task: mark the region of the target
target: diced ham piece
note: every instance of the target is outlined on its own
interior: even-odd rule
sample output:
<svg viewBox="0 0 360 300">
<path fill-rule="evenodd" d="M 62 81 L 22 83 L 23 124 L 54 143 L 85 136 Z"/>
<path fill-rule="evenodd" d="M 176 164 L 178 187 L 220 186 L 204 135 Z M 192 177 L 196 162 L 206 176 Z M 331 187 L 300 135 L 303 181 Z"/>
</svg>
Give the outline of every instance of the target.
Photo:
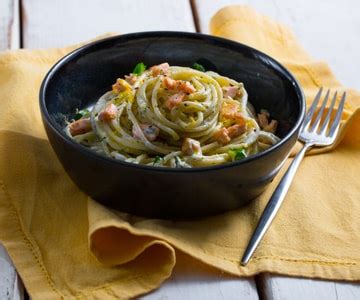
<svg viewBox="0 0 360 300">
<path fill-rule="evenodd" d="M 151 141 L 155 141 L 158 135 L 159 135 L 159 131 L 160 131 L 158 127 L 154 125 L 148 124 L 140 124 L 140 127 L 147 140 Z M 134 126 L 132 132 L 133 133 L 133 137 L 138 140 L 140 139 L 140 135 L 138 131 Z"/>
<path fill-rule="evenodd" d="M 130 90 L 131 88 L 131 87 L 128 82 L 123 79 L 118 78 L 115 84 L 112 85 L 112 91 L 116 94 L 118 94 L 127 90 Z"/>
<path fill-rule="evenodd" d="M 220 144 L 224 145 L 228 144 L 231 140 L 231 139 L 241 135 L 242 134 L 246 131 L 246 124 L 245 122 L 241 124 L 236 124 L 227 128 L 224 127 L 217 131 L 214 135 L 214 139 Z"/>
<path fill-rule="evenodd" d="M 183 101 L 186 94 L 184 92 L 180 92 L 180 93 L 175 94 L 171 96 L 166 100 L 165 105 L 169 110 L 171 110 L 175 107 L 177 106 Z"/>
<path fill-rule="evenodd" d="M 278 125 L 278 122 L 275 120 L 271 120 L 270 124 L 269 121 L 270 114 L 265 110 L 261 110 L 261 113 L 257 115 L 260 128 L 268 132 L 275 133 Z"/>
<path fill-rule="evenodd" d="M 145 136 L 149 141 L 153 141 L 156 140 L 157 136 L 159 135 L 159 131 L 160 131 L 158 127 L 154 125 L 148 124 L 140 124 L 140 127 L 143 132 Z"/>
<path fill-rule="evenodd" d="M 240 112 L 238 112 L 234 114 L 233 118 L 237 124 L 242 125 L 246 123 L 245 119 L 242 113 Z"/>
<path fill-rule="evenodd" d="M 228 134 L 229 137 L 232 138 L 239 136 L 245 132 L 246 131 L 246 127 L 245 123 L 243 124 L 236 124 L 227 128 Z"/>
<path fill-rule="evenodd" d="M 270 118 L 270 114 L 267 110 L 263 109 L 262 110 L 261 108 L 260 113 L 265 115 L 268 119 Z"/>
<path fill-rule="evenodd" d="M 99 113 L 98 117 L 100 121 L 107 122 L 112 120 L 116 118 L 118 110 L 117 109 L 116 105 L 115 105 L 112 103 L 108 103 L 105 107 L 103 111 Z"/>
<path fill-rule="evenodd" d="M 214 138 L 219 144 L 225 145 L 228 144 L 231 140 L 231 139 L 228 134 L 228 130 L 224 127 L 225 128 L 222 128 L 216 132 L 215 131 Z"/>
<path fill-rule="evenodd" d="M 69 125 L 69 129 L 72 136 L 74 136 L 86 133 L 91 131 L 92 129 L 90 119 L 80 119 L 76 121 L 75 121 Z"/>
<path fill-rule="evenodd" d="M 182 153 L 189 156 L 192 155 L 200 155 L 202 154 L 201 145 L 199 141 L 189 138 L 185 138 L 182 145 Z"/>
<path fill-rule="evenodd" d="M 165 77 L 163 82 L 166 88 L 172 90 L 176 89 L 176 86 L 177 80 L 175 80 L 169 77 Z"/>
<path fill-rule="evenodd" d="M 157 76 L 161 74 L 164 75 L 168 73 L 170 67 L 168 63 L 161 63 L 163 64 L 156 65 L 150 68 L 151 71 L 153 76 Z"/>
<path fill-rule="evenodd" d="M 234 98 L 238 95 L 239 91 L 239 87 L 235 86 L 229 86 L 228 87 L 224 87 L 222 88 L 223 92 L 223 94 L 224 98 L 228 98 L 229 97 Z"/>
<path fill-rule="evenodd" d="M 136 81 L 138 77 L 136 76 L 138 75 L 132 74 L 128 75 L 125 75 L 125 79 L 127 83 L 128 82 L 130 85 L 134 85 L 134 84 Z"/>
<path fill-rule="evenodd" d="M 195 87 L 189 82 L 185 81 L 179 81 L 178 86 L 178 90 L 183 91 L 186 93 L 192 93 L 196 91 Z"/>
<path fill-rule="evenodd" d="M 223 103 L 220 114 L 222 120 L 223 119 L 229 119 L 233 118 L 235 114 L 239 111 L 240 107 L 240 105 L 236 103 L 225 103 L 227 102 Z"/>
<path fill-rule="evenodd" d="M 240 111 L 239 113 L 240 105 L 236 103 L 224 103 L 221 109 L 220 115 L 220 119 L 223 120 L 229 119 L 228 120 L 232 119 L 237 123 L 241 125 L 245 123 L 245 119 L 242 113 Z"/>
<path fill-rule="evenodd" d="M 271 133 L 275 133 L 277 129 L 278 123 L 276 120 L 271 120 L 271 121 L 268 125 L 263 128 L 263 130 Z"/>
<path fill-rule="evenodd" d="M 192 93 L 196 91 L 195 87 L 189 82 L 181 80 L 175 80 L 171 78 L 167 77 L 165 77 L 164 80 L 164 84 L 166 88 L 171 90 L 182 91 L 186 93 Z"/>
<path fill-rule="evenodd" d="M 268 119 L 266 115 L 262 113 L 258 114 L 258 120 L 259 124 L 262 129 L 266 127 L 268 124 Z"/>
</svg>

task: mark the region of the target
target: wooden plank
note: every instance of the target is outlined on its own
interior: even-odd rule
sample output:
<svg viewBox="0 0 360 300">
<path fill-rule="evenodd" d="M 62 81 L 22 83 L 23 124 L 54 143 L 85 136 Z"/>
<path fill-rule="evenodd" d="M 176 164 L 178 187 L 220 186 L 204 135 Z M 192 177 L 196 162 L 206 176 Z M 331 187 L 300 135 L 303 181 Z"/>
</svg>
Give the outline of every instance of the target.
<svg viewBox="0 0 360 300">
<path fill-rule="evenodd" d="M 20 33 L 19 10 L 19 4 L 18 0 L 0 0 L 0 51 L 11 49 L 16 49 L 20 47 Z M 15 270 L 10 258 L 5 249 L 0 242 L 0 299 L 15 299 L 13 300 L 23 299 L 23 286 L 21 280 Z"/>
<path fill-rule="evenodd" d="M 103 1 L 97 0 L 85 1 L 59 0 L 55 1 L 39 0 L 22 0 L 23 45 L 27 48 L 48 47 L 57 47 L 88 40 L 106 32 L 116 32 L 123 33 L 139 31 L 158 30 L 196 31 L 191 10 L 190 1 L 186 0 L 134 0 L 130 1 L 122 0 L 108 0 L 105 8 Z M 235 299 L 242 295 L 247 299 L 258 299 L 257 292 L 254 279 L 240 279 L 227 276 L 180 254 L 172 277 L 159 289 L 145 297 L 149 299 L 181 299 L 183 295 L 190 299 L 194 299 L 205 294 L 212 299 L 220 298 Z"/>
<path fill-rule="evenodd" d="M 161 288 L 142 298 L 147 300 L 166 299 L 182 300 L 185 299 L 205 299 L 209 300 L 226 299 L 241 299 L 252 300 L 259 299 L 256 287 L 255 281 L 252 279 L 237 278 L 223 273 L 198 262 L 187 255 L 181 253 L 177 253 L 177 263 L 174 269 L 171 278 L 162 285 Z"/>
<path fill-rule="evenodd" d="M 20 44 L 20 37 L 19 14 L 19 5 L 18 0 L 1 0 L 0 3 L 0 51 L 11 49 L 15 49 L 19 48 Z"/>
<path fill-rule="evenodd" d="M 144 30 L 179 30 L 192 31 L 194 27 L 187 1 L 182 1 L 179 5 L 179 1 L 153 1 L 149 4 L 138 1 L 127 2 L 123 1 L 119 2 L 110 1 L 106 4 L 113 9 L 103 9 L 100 1 L 93 1 L 82 5 L 86 2 L 55 1 L 50 4 L 44 0 L 36 1 L 24 0 L 23 12 L 24 16 L 24 47 L 55 47 L 86 40 L 107 31 L 117 31 L 123 33 Z M 157 299 L 172 298 L 184 298 L 208 297 L 213 299 L 222 298 L 241 298 L 254 299 L 258 298 L 253 280 L 236 279 L 219 274 L 215 274 L 194 263 L 190 264 L 180 258 L 174 272 L 174 276 L 160 289 L 154 293 L 148 295 L 147 298 Z M 350 284 L 344 284 L 333 283 L 337 289 L 338 295 L 344 295 L 344 300 L 355 294 Z M 181 16 L 176 16 L 168 11 L 175 12 Z M 215 3 L 208 2 L 210 6 Z M 2 6 L 6 1 L 0 3 Z M 90 22 L 96 18 L 97 21 Z M 298 280 L 294 279 L 297 285 Z M 309 292 L 314 290 L 310 288 Z M 10 45 L 14 45 L 13 41 Z M 264 282 L 272 282 L 268 280 Z M 0 292 L 4 289 L 0 288 Z"/>
<path fill-rule="evenodd" d="M 292 1 L 282 0 L 218 0 L 214 1 L 202 0 L 194 0 L 199 20 L 199 26 L 201 31 L 205 33 L 209 32 L 208 26 L 210 19 L 220 8 L 230 4 L 245 4 L 250 5 L 261 13 L 269 16 L 289 26 L 294 31 L 300 42 L 309 53 L 315 58 L 328 62 L 339 80 L 346 86 L 358 89 L 360 89 L 360 78 L 357 73 L 360 68 L 360 61 L 357 56 L 360 51 L 360 19 L 358 16 L 358 0 L 349 0 L 342 2 L 340 6 L 338 0 L 332 0 L 326 1 L 326 5 L 311 1 L 296 0 Z"/>
<path fill-rule="evenodd" d="M 10 258 L 7 253 L 4 247 L 0 243 L 0 299 L 5 299 L 18 300 L 23 299 L 24 292 L 22 283 L 20 279 L 15 270 Z"/>
<path fill-rule="evenodd" d="M 355 284 L 343 282 L 337 282 L 321 280 L 316 280 L 300 278 L 292 278 L 280 276 L 275 276 L 267 274 L 262 274 L 260 280 L 260 286 L 267 300 L 290 299 L 294 300 L 311 299 L 318 299 L 335 300 L 339 299 L 350 300 L 355 300 L 360 299 L 360 284 Z"/>
<path fill-rule="evenodd" d="M 310 2 L 298 0 L 293 1 L 279 0 L 268 1 L 264 0 L 219 0 L 215 1 L 199 0 L 194 0 L 200 31 L 204 33 L 209 33 L 208 25 L 211 17 L 222 7 L 232 4 L 249 4 L 260 12 L 273 18 L 291 27 L 304 47 L 316 58 L 325 60 L 329 63 L 337 77 L 346 85 L 360 89 L 360 78 L 357 74 L 357 70 L 360 66 L 360 61 L 356 58 L 360 50 L 360 40 L 353 37 L 359 36 L 360 19 L 356 17 L 357 11 L 353 8 L 357 7 L 357 0 L 346 1 L 346 5 L 339 6 L 338 0 L 327 1 L 326 7 Z M 284 277 L 266 274 L 258 276 L 261 288 L 260 295 L 267 299 L 360 299 L 360 284 Z"/>
<path fill-rule="evenodd" d="M 56 0 L 52 1 L 44 0 L 23 0 L 23 37 L 24 47 L 28 48 L 51 47 L 59 47 L 88 40 L 108 32 L 119 33 L 125 33 L 143 31 L 161 30 L 194 31 L 195 28 L 189 0 L 154 0 L 150 1 L 146 0 L 109 0 L 105 1 L 99 0 L 91 0 L 87 1 L 79 0 Z"/>
</svg>

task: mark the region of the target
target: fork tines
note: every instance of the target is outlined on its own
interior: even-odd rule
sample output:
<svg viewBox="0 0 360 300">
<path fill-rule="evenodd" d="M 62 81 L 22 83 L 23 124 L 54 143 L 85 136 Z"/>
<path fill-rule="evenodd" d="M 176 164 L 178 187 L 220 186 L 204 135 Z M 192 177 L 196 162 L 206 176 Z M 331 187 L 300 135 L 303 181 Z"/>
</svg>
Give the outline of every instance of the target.
<svg viewBox="0 0 360 300">
<path fill-rule="evenodd" d="M 319 130 L 319 128 L 323 115 L 325 109 L 329 98 L 330 93 L 330 89 L 328 89 L 323 100 L 320 108 L 315 118 L 314 122 L 312 122 L 322 94 L 323 88 L 321 87 L 318 92 L 306 115 L 303 125 L 303 131 L 318 133 L 320 135 L 326 135 L 328 129 L 329 129 L 327 136 L 333 136 L 336 132 L 339 126 L 340 121 L 343 110 L 346 97 L 346 92 L 344 92 L 337 108 L 337 111 L 330 128 L 328 128 L 330 121 L 332 113 L 334 109 L 337 97 L 337 90 L 334 94 L 326 116 L 324 120 Z"/>
</svg>

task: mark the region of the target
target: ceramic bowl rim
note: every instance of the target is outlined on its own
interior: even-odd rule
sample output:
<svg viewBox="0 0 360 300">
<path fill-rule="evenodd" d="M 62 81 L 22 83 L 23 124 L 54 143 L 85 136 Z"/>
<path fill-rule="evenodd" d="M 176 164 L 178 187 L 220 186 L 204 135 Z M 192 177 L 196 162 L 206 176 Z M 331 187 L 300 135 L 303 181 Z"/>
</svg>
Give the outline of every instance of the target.
<svg viewBox="0 0 360 300">
<path fill-rule="evenodd" d="M 179 173 L 189 173 L 214 171 L 227 168 L 237 167 L 265 156 L 275 151 L 288 141 L 292 137 L 302 124 L 304 117 L 306 104 L 304 94 L 300 85 L 294 76 L 280 63 L 268 55 L 256 49 L 241 43 L 219 37 L 198 33 L 175 31 L 149 31 L 147 32 L 139 32 L 113 36 L 94 41 L 86 44 L 72 51 L 63 57 L 53 65 L 44 78 L 41 85 L 39 94 L 40 102 L 40 109 L 44 120 L 51 129 L 58 136 L 66 143 L 70 144 L 83 154 L 88 155 L 95 159 L 104 161 L 107 163 L 111 163 L 126 167 L 131 167 L 151 171 L 170 173 L 174 172 Z M 291 79 L 296 94 L 300 101 L 299 106 L 299 114 L 295 123 L 287 134 L 277 143 L 264 151 L 238 161 L 212 166 L 188 168 L 173 168 L 150 166 L 125 162 L 108 157 L 100 155 L 76 142 L 66 135 L 64 131 L 59 130 L 58 126 L 55 121 L 51 118 L 46 105 L 46 92 L 50 82 L 59 69 L 75 58 L 82 55 L 82 53 L 89 49 L 110 41 L 119 39 L 124 42 L 144 38 L 186 38 L 210 41 L 223 46 L 225 45 L 236 51 L 238 49 L 242 48 L 259 55 L 277 66 L 287 77 Z M 278 74 L 280 70 L 275 70 Z"/>
</svg>

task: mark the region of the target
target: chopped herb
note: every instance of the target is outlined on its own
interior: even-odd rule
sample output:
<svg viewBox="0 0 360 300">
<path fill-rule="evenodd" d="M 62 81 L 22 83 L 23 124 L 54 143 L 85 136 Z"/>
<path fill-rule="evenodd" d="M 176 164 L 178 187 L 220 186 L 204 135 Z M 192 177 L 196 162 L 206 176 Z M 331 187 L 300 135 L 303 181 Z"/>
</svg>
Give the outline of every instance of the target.
<svg viewBox="0 0 360 300">
<path fill-rule="evenodd" d="M 163 161 L 163 158 L 159 156 L 156 156 L 154 159 L 153 165 L 154 163 L 154 165 L 160 163 L 161 161 L 162 159 Z"/>
<path fill-rule="evenodd" d="M 247 155 L 244 148 L 239 148 L 241 149 L 230 149 L 228 152 L 229 155 L 232 159 L 232 161 L 240 160 L 247 157 Z"/>
<path fill-rule="evenodd" d="M 142 62 L 141 62 L 137 64 L 134 69 L 132 73 L 138 75 L 138 76 L 140 75 L 146 70 L 147 66 Z"/>
<path fill-rule="evenodd" d="M 87 109 L 80 110 L 76 109 L 76 113 L 74 117 L 75 120 L 78 120 L 85 117 L 89 117 L 90 115 L 90 111 Z"/>
<path fill-rule="evenodd" d="M 203 65 L 202 65 L 198 63 L 194 63 L 191 68 L 192 68 L 199 71 L 205 72 L 206 70 Z"/>
</svg>

